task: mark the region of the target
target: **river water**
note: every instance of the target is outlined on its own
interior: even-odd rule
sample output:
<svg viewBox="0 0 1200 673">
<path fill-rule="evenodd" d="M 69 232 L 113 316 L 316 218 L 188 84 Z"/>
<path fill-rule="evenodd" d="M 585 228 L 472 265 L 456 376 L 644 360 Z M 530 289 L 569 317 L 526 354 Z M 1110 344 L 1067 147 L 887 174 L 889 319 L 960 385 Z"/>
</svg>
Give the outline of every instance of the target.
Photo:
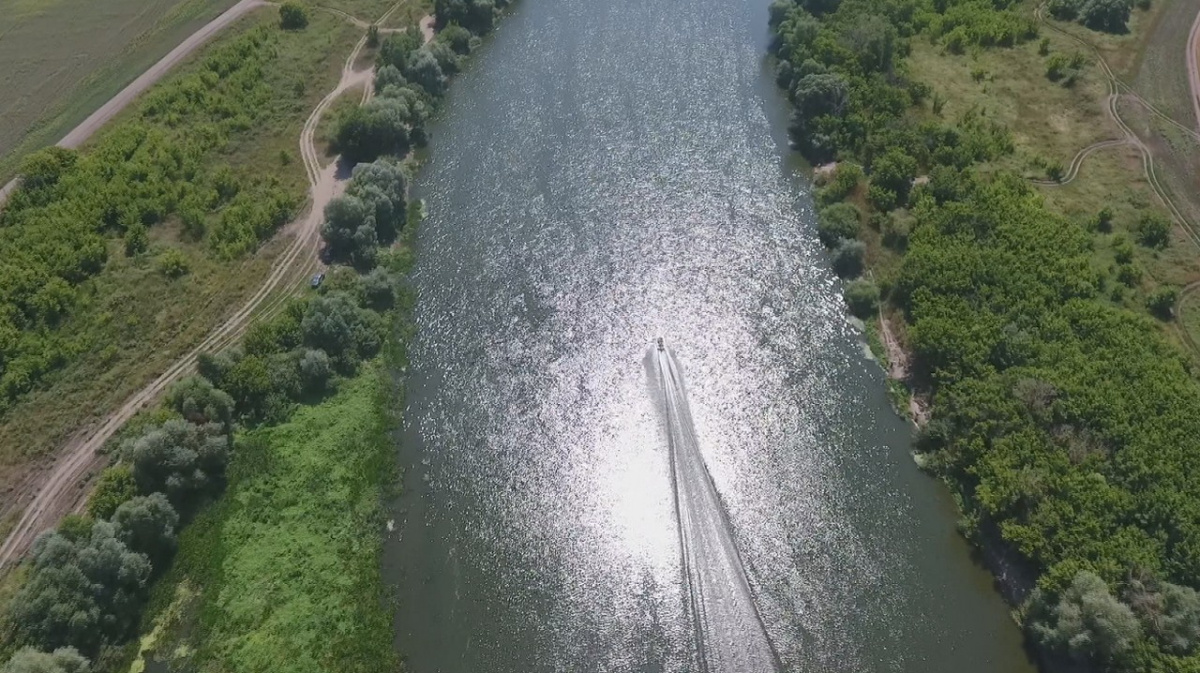
<svg viewBox="0 0 1200 673">
<path fill-rule="evenodd" d="M 889 408 L 882 373 L 864 352 L 861 334 L 845 319 L 836 282 L 816 238 L 808 184 L 785 147 L 786 104 L 774 89 L 765 59 L 766 0 L 521 0 L 467 72 L 456 79 L 416 190 L 430 213 L 419 236 L 417 323 L 400 451 L 406 474 L 384 570 L 398 590 L 397 645 L 413 673 L 501 673 L 617 671 L 864 671 L 1024 673 L 1030 670 L 1005 606 L 954 530 L 955 511 L 941 485 L 920 473 L 909 458 L 910 430 Z"/>
</svg>

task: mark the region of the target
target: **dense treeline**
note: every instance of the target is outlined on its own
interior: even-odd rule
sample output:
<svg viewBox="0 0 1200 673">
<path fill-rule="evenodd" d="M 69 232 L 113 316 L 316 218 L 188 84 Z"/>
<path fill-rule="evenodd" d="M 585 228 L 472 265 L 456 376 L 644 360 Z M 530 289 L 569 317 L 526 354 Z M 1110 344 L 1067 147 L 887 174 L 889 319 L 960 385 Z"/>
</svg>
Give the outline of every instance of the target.
<svg viewBox="0 0 1200 673">
<path fill-rule="evenodd" d="M 1200 660 L 1200 477 L 1193 468 L 1200 457 L 1200 388 L 1186 360 L 1163 339 L 1150 316 L 1134 314 L 1105 300 L 1122 286 L 1138 282 L 1131 241 L 1118 239 L 1115 267 L 1099 271 L 1092 263 L 1095 230 L 1104 231 L 1112 211 L 1103 208 L 1092 222 L 1080 223 L 1052 214 L 1028 185 L 1015 175 L 973 167 L 1013 150 L 1006 132 L 975 111 L 951 125 L 930 120 L 916 108 L 930 92 L 905 69 L 906 39 L 940 39 L 950 59 L 958 49 L 950 37 L 964 25 L 989 27 L 958 33 L 981 46 L 1002 45 L 1034 36 L 1032 24 L 1008 8 L 970 3 L 802 0 L 771 7 L 780 82 L 796 106 L 790 131 L 797 148 L 813 159 L 840 161 L 819 192 L 821 241 L 832 249 L 834 269 L 850 279 L 862 271 L 866 230 L 902 257 L 896 275 L 847 285 L 847 302 L 858 315 L 871 316 L 881 295 L 905 318 L 917 379 L 932 398 L 932 418 L 918 440 L 928 465 L 946 477 L 962 499 L 965 532 L 979 543 L 1004 547 L 1038 580 L 1019 610 L 1028 634 L 1048 657 L 1082 661 L 1103 671 L 1197 671 Z M 1134 228 L 1139 245 L 1165 247 L 1167 223 L 1151 215 Z"/>
<path fill-rule="evenodd" d="M 21 168 L 22 183 L 0 213 L 0 411 L 78 352 L 56 334 L 86 289 L 83 284 L 106 266 L 109 239 L 124 236 L 126 255 L 138 255 L 147 248 L 146 228 L 173 218 L 181 222 L 186 235 L 206 242 L 214 254 L 227 259 L 246 253 L 293 215 L 297 200 L 271 176 L 239 174 L 213 157 L 232 137 L 249 129 L 270 112 L 271 88 L 264 82 L 263 71 L 272 61 L 277 37 L 266 27 L 249 32 L 210 52 L 194 71 L 155 88 L 137 105 L 136 116 L 105 133 L 84 153 L 54 147 L 29 156 Z M 178 254 L 160 259 L 160 267 L 168 276 L 186 273 L 186 263 Z"/>
</svg>

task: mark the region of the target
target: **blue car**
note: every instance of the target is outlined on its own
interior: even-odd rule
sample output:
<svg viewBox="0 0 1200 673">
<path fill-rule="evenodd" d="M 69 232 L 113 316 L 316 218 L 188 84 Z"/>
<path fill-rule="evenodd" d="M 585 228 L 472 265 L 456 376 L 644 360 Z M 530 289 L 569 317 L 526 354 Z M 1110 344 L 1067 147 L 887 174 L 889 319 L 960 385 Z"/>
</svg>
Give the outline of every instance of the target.
<svg viewBox="0 0 1200 673">
<path fill-rule="evenodd" d="M 310 282 L 310 286 L 315 289 L 319 287 L 325 278 L 325 274 L 322 272 L 313 275 Z"/>
</svg>

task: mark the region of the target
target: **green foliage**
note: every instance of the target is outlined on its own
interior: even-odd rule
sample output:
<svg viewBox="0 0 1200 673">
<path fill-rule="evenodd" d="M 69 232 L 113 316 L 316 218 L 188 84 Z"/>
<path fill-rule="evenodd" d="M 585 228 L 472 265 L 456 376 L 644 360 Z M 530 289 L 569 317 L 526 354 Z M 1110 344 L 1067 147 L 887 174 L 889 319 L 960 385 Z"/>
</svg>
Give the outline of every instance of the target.
<svg viewBox="0 0 1200 673">
<path fill-rule="evenodd" d="M 1161 288 L 1152 293 L 1147 297 L 1146 304 L 1149 311 L 1157 317 L 1163 320 L 1171 320 L 1174 316 L 1174 308 L 1179 298 L 1179 290 L 1176 288 Z"/>
<path fill-rule="evenodd" d="M 125 256 L 132 257 L 147 250 L 149 245 L 148 230 L 144 224 L 138 222 L 129 226 L 125 233 L 124 242 Z"/>
<path fill-rule="evenodd" d="M 16 652 L 13 656 L 4 666 L 0 667 L 0 673 L 88 673 L 91 663 L 74 648 L 68 647 L 56 649 L 51 653 L 42 652 L 30 647 L 26 647 Z"/>
<path fill-rule="evenodd" d="M 472 48 L 472 36 L 470 31 L 456 24 L 451 24 L 442 29 L 437 36 L 437 41 L 447 45 L 456 53 L 464 56 L 469 54 Z"/>
<path fill-rule="evenodd" d="M 865 246 L 860 240 L 842 240 L 833 251 L 832 263 L 834 271 L 842 278 L 855 278 L 863 272 L 865 253 Z"/>
<path fill-rule="evenodd" d="M 162 493 L 154 493 L 148 496 L 141 496 L 130 499 L 118 507 L 111 519 L 117 536 L 131 551 L 145 555 L 156 568 L 163 567 L 174 552 L 176 543 L 176 530 L 179 524 L 179 515 Z"/>
<path fill-rule="evenodd" d="M 394 476 L 394 446 L 388 434 L 386 378 L 376 366 L 345 384 L 338 395 L 317 406 L 302 408 L 283 425 L 254 431 L 240 440 L 231 470 L 230 494 L 183 533 L 175 570 L 205 587 L 198 610 L 207 617 L 201 645 L 194 650 L 198 670 L 278 670 L 281 661 L 298 670 L 322 670 L 332 665 L 339 671 L 369 673 L 399 670 L 392 644 L 392 618 L 378 560 L 382 552 L 383 488 Z"/>
<path fill-rule="evenodd" d="M 845 294 L 845 299 L 852 314 L 861 319 L 867 319 L 875 315 L 878 309 L 880 297 L 879 288 L 871 281 L 859 278 L 851 281 L 846 285 Z"/>
<path fill-rule="evenodd" d="M 96 519 L 109 519 L 121 504 L 135 497 L 138 493 L 136 481 L 130 468 L 125 464 L 119 464 L 104 469 L 101 473 L 96 486 L 89 497 L 87 508 L 88 514 Z"/>
<path fill-rule="evenodd" d="M 1131 0 L 1051 0 L 1048 5 L 1049 10 L 1054 17 L 1063 20 L 1075 20 L 1093 29 L 1113 33 L 1125 33 L 1132 6 Z"/>
<path fill-rule="evenodd" d="M 188 513 L 196 507 L 201 496 L 215 492 L 223 485 L 225 468 L 229 458 L 230 438 L 224 427 L 216 423 L 198 425 L 182 420 L 169 420 L 160 426 L 151 428 L 141 437 L 128 440 L 121 447 L 122 457 L 130 462 L 134 478 L 141 494 L 163 493 L 178 511 Z"/>
<path fill-rule="evenodd" d="M 169 278 L 178 278 L 187 274 L 190 270 L 190 266 L 186 257 L 182 251 L 177 248 L 169 248 L 160 254 L 157 260 L 158 271 Z"/>
<path fill-rule="evenodd" d="M 817 199 L 819 203 L 828 205 L 840 202 L 847 198 L 855 189 L 862 180 L 864 176 L 861 166 L 850 162 L 842 162 L 837 165 L 831 180 L 817 193 Z"/>
<path fill-rule="evenodd" d="M 131 551 L 120 541 L 112 524 L 100 520 L 93 525 L 90 536 L 80 541 L 73 541 L 53 531 L 37 539 L 32 554 L 32 572 L 28 582 L 15 597 L 9 608 L 12 620 L 25 641 L 42 650 L 72 647 L 86 653 L 95 653 L 102 644 L 116 642 L 126 637 L 135 624 L 151 571 L 151 565 L 146 556 Z"/>
<path fill-rule="evenodd" d="M 409 87 L 399 83 L 406 81 L 393 66 L 386 66 L 380 72 L 377 79 L 384 87 L 377 96 L 364 105 L 354 109 L 342 118 L 337 129 L 335 141 L 337 147 L 346 159 L 354 163 L 372 161 L 384 155 L 404 156 L 412 144 L 421 144 L 424 138 L 423 125 L 429 113 L 422 96 Z"/>
<path fill-rule="evenodd" d="M 1172 224 L 1171 220 L 1155 212 L 1146 212 L 1140 217 L 1135 229 L 1138 242 L 1142 245 L 1151 248 L 1162 249 L 1167 247 L 1169 243 L 1169 235 Z"/>
<path fill-rule="evenodd" d="M 1046 61 L 1046 77 L 1052 81 L 1061 81 L 1064 86 L 1072 86 L 1078 77 L 1087 61 L 1086 56 L 1080 52 L 1074 52 L 1070 54 L 1056 53 L 1049 56 Z"/>
<path fill-rule="evenodd" d="M 818 237 L 826 247 L 833 248 L 837 246 L 844 240 L 857 238 L 859 232 L 861 215 L 857 207 L 849 203 L 836 203 L 820 210 L 818 214 Z"/>
<path fill-rule="evenodd" d="M 1157 641 L 1164 650 L 1174 655 L 1183 656 L 1195 653 L 1200 640 L 1200 595 L 1192 588 L 1155 580 L 1145 581 L 1136 578 L 1129 581 L 1124 597 L 1144 627 Z"/>
<path fill-rule="evenodd" d="M 1131 609 L 1111 595 L 1109 588 L 1101 578 L 1089 571 L 1080 571 L 1058 601 L 1052 605 L 1043 604 L 1045 598 L 1041 594 L 1033 596 L 1034 614 L 1029 623 L 1029 628 L 1035 640 L 1049 648 L 1067 653 L 1079 660 L 1094 660 L 1101 663 L 1113 662 L 1127 653 L 1140 636 L 1140 626 Z"/>
<path fill-rule="evenodd" d="M 280 27 L 286 30 L 298 30 L 307 27 L 309 19 L 308 18 L 307 10 L 301 3 L 294 0 L 287 0 L 279 6 L 280 23 Z"/>
<path fill-rule="evenodd" d="M 476 35 L 483 35 L 488 33 L 494 28 L 494 15 L 497 4 L 502 6 L 508 2 L 494 3 L 490 0 L 435 0 L 434 4 L 436 21 L 436 27 L 440 29 L 456 24 Z"/>
<path fill-rule="evenodd" d="M 227 393 L 214 387 L 211 382 L 201 376 L 189 376 L 174 384 L 167 396 L 167 405 L 189 422 L 198 425 L 218 423 L 230 428 L 232 422 L 233 400 Z M 255 328 L 263 323 L 256 323 Z"/>
<path fill-rule="evenodd" d="M 330 258 L 335 261 L 347 262 L 363 270 L 374 266 L 376 253 L 380 245 L 388 245 L 393 242 L 404 223 L 406 208 L 407 178 L 399 163 L 383 160 L 372 163 L 359 165 L 355 170 L 345 195 L 330 202 L 325 208 L 325 222 L 321 230 Z"/>
</svg>

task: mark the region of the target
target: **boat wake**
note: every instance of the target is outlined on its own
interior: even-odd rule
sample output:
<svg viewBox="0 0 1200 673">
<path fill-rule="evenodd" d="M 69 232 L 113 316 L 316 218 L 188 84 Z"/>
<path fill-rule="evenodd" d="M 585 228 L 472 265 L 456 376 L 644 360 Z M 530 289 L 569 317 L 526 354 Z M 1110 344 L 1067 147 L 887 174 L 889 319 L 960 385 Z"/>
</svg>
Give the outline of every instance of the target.
<svg viewBox="0 0 1200 673">
<path fill-rule="evenodd" d="M 729 520 L 699 449 L 681 369 L 660 338 L 653 353 L 665 416 L 687 608 L 694 633 L 697 669 L 702 673 L 766 673 L 780 670 L 779 662 L 756 606 L 743 563 L 733 538 Z"/>
</svg>

